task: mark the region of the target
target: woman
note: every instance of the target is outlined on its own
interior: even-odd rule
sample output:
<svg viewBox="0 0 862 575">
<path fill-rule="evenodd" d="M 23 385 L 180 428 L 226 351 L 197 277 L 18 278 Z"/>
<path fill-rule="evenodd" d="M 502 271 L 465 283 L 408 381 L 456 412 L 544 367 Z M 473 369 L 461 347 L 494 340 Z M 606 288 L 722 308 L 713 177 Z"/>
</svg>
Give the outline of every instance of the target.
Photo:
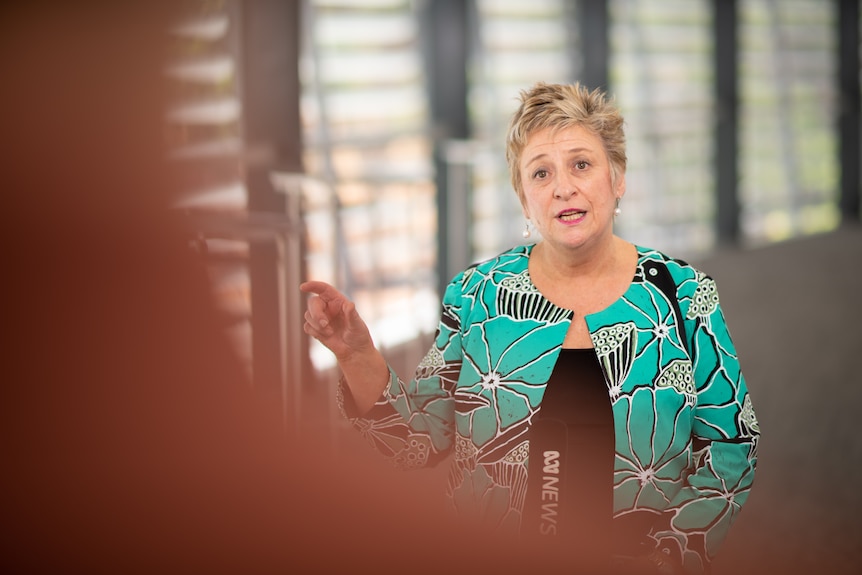
<svg viewBox="0 0 862 575">
<path fill-rule="evenodd" d="M 320 282 L 303 283 L 302 290 L 318 295 L 309 299 L 304 330 L 333 351 L 341 368 L 344 411 L 379 450 L 403 467 L 423 466 L 453 455 L 448 494 L 458 511 L 501 529 L 512 529 L 541 540 L 559 540 L 579 552 L 615 557 L 631 566 L 646 564 L 662 572 L 705 572 L 746 498 L 753 481 L 759 430 L 712 279 L 685 263 L 614 236 L 613 225 L 625 193 L 626 158 L 622 116 L 602 93 L 578 86 L 538 84 L 522 94 L 507 137 L 507 161 L 527 222 L 525 238 L 538 230 L 541 241 L 512 249 L 457 275 L 446 289 L 436 340 L 409 383 L 400 380 L 375 348 L 368 331 L 351 302 L 333 288 Z"/>
</svg>

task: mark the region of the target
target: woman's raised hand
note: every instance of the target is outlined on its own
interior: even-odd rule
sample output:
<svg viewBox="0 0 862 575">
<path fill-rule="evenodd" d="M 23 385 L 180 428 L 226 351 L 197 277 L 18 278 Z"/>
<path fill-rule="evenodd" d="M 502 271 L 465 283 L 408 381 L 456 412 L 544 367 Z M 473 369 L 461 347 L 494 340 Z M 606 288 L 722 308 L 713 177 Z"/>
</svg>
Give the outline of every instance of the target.
<svg viewBox="0 0 862 575">
<path fill-rule="evenodd" d="M 366 324 L 355 309 L 355 305 L 334 287 L 324 282 L 310 281 L 300 285 L 301 291 L 312 294 L 308 300 L 305 314 L 304 331 L 316 339 L 333 352 L 339 362 L 350 360 L 352 356 L 368 352 L 375 347 Z"/>
<path fill-rule="evenodd" d="M 304 317 L 304 331 L 316 339 L 333 352 L 337 360 L 352 394 L 358 411 L 362 414 L 369 410 L 381 395 L 389 380 L 389 368 L 380 352 L 376 349 L 366 324 L 359 315 L 353 303 L 332 286 L 324 282 L 311 281 L 301 284 L 300 289 L 304 292 L 311 294 Z"/>
</svg>

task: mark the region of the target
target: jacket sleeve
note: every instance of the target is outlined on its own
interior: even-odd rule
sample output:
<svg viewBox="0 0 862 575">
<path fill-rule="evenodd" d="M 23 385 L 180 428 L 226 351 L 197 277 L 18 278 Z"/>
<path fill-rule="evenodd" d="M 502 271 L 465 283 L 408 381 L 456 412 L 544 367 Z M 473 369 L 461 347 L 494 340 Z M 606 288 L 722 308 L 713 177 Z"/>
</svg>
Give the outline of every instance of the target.
<svg viewBox="0 0 862 575">
<path fill-rule="evenodd" d="M 433 344 L 419 364 L 410 383 L 404 381 L 390 368 L 390 381 L 383 394 L 368 413 L 361 417 L 357 416 L 347 386 L 339 382 L 336 398 L 342 413 L 361 434 L 385 457 L 391 460 L 397 468 L 415 468 L 435 464 L 447 456 L 453 444 L 454 426 L 454 390 L 462 364 L 460 315 L 462 302 L 462 289 L 466 271 L 455 277 L 444 292 L 441 316 Z"/>
<path fill-rule="evenodd" d="M 749 394 L 720 304 L 715 281 L 698 271 L 680 286 L 680 304 L 686 326 L 687 347 L 692 361 L 694 382 L 696 387 L 696 402 L 693 412 L 692 441 L 693 461 L 682 488 L 672 500 L 654 535 L 663 551 L 681 560 L 687 573 L 708 572 L 710 563 L 747 498 L 754 479 L 759 428 Z"/>
</svg>

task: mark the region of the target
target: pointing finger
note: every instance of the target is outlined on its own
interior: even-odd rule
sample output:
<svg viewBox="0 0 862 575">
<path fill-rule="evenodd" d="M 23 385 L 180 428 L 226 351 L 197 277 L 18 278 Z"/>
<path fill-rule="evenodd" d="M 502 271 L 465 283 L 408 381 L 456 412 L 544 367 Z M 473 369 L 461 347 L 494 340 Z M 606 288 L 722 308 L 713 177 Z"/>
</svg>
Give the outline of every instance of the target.
<svg viewBox="0 0 862 575">
<path fill-rule="evenodd" d="M 344 296 L 336 289 L 328 283 L 319 281 L 310 281 L 300 284 L 300 290 L 304 292 L 315 294 L 321 297 L 324 301 L 329 302 L 335 301 L 339 299 L 344 299 Z"/>
</svg>

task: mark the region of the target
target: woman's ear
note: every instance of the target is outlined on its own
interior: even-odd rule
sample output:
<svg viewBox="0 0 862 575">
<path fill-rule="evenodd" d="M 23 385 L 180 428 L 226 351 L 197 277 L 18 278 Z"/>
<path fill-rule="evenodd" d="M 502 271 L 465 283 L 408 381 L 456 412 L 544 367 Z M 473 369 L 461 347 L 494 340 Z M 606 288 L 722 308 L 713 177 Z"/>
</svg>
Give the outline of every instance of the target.
<svg viewBox="0 0 862 575">
<path fill-rule="evenodd" d="M 530 220 L 530 216 L 526 201 L 524 196 L 522 193 L 518 195 L 519 202 L 521 206 L 523 215 L 526 220 Z"/>
<path fill-rule="evenodd" d="M 527 206 L 526 199 L 523 192 L 516 192 L 518 199 L 522 209 L 523 214 L 525 219 L 529 219 L 529 215 Z"/>
<path fill-rule="evenodd" d="M 626 185 L 625 174 L 618 174 L 614 187 L 615 197 L 621 199 L 625 195 L 626 189 Z"/>
</svg>

